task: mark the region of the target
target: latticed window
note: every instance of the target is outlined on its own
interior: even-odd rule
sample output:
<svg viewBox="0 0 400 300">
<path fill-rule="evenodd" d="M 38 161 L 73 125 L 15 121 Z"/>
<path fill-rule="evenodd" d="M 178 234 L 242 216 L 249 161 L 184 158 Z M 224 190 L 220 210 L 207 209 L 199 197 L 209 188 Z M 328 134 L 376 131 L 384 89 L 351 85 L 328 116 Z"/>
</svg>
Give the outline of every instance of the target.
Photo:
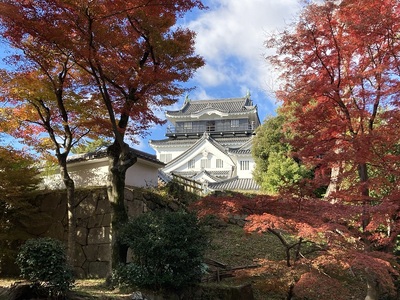
<svg viewBox="0 0 400 300">
<path fill-rule="evenodd" d="M 240 170 L 249 170 L 249 161 L 240 161 Z"/>
<path fill-rule="evenodd" d="M 232 128 L 239 127 L 240 123 L 239 120 L 231 120 L 231 126 Z"/>
<path fill-rule="evenodd" d="M 201 159 L 201 168 L 210 168 L 211 166 L 211 161 L 208 159 Z"/>
<path fill-rule="evenodd" d="M 188 161 L 188 169 L 194 169 L 195 167 L 195 159 L 192 159 Z"/>
<path fill-rule="evenodd" d="M 184 129 L 187 130 L 192 130 L 193 127 L 192 122 L 184 122 Z"/>
<path fill-rule="evenodd" d="M 221 159 L 216 159 L 216 168 L 223 168 L 223 160 Z"/>
</svg>

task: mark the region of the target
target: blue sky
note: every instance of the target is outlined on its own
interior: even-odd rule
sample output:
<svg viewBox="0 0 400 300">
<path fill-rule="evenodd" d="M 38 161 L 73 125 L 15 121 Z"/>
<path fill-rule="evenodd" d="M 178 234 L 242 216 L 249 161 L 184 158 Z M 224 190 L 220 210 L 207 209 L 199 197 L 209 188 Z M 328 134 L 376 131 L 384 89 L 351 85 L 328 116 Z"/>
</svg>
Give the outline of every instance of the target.
<svg viewBox="0 0 400 300">
<path fill-rule="evenodd" d="M 187 84 L 195 89 L 188 95 L 191 100 L 201 100 L 238 97 L 243 97 L 249 90 L 252 99 L 258 107 L 261 121 L 268 115 L 274 114 L 276 105 L 273 93 L 278 84 L 275 74 L 264 58 L 268 51 L 264 46 L 264 42 L 269 34 L 282 30 L 292 21 L 299 11 L 300 5 L 298 0 L 208 0 L 203 2 L 209 9 L 190 13 L 181 21 L 183 26 L 187 26 L 196 32 L 196 53 L 204 57 L 206 64 L 203 68 L 199 69 L 193 78 Z M 164 139 L 165 127 L 158 126 L 151 129 L 147 138 L 138 140 L 138 144 L 133 147 L 151 153 L 155 152 L 148 144 L 148 140 Z M 180 109 L 186 95 L 182 95 L 181 99 L 173 106 L 165 108 L 169 110 Z M 0 42 L 0 57 L 4 57 L 7 50 Z M 4 66 L 0 61 L 0 68 Z"/>
<path fill-rule="evenodd" d="M 202 69 L 198 70 L 195 76 L 188 84 L 196 89 L 189 94 L 191 100 L 202 100 L 245 96 L 250 90 L 252 100 L 257 104 L 261 121 L 268 115 L 274 114 L 276 103 L 273 93 L 277 86 L 276 76 L 264 58 L 268 51 L 263 45 L 269 34 L 282 30 L 291 23 L 300 10 L 299 0 L 209 0 L 203 2 L 210 9 L 203 11 L 197 11 L 190 14 L 183 21 L 183 25 L 187 26 L 196 32 L 196 52 L 205 58 L 206 64 Z M 139 142 L 138 148 L 152 153 L 153 151 L 148 145 L 148 139 L 163 139 L 165 132 L 165 127 L 155 127 L 148 138 Z M 179 102 L 168 110 L 181 108 L 185 97 L 183 95 Z"/>
</svg>

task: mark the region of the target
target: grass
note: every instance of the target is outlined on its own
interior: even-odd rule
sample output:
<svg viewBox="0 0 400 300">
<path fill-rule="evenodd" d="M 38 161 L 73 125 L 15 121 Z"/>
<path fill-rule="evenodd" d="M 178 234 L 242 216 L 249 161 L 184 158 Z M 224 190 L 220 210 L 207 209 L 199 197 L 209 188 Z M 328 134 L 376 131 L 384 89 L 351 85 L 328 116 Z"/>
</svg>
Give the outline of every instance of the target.
<svg viewBox="0 0 400 300">
<path fill-rule="evenodd" d="M 104 283 L 104 279 L 85 279 L 83 280 L 76 280 L 74 288 L 72 289 L 70 299 L 79 300 L 126 300 L 130 299 L 130 293 L 123 293 L 117 289 L 111 290 L 106 287 Z M 2 278 L 0 281 L 0 300 L 8 300 L 5 293 L 7 289 L 11 287 L 13 283 L 20 281 L 20 279 L 8 279 Z"/>
<path fill-rule="evenodd" d="M 213 259 L 233 267 L 236 266 L 253 265 L 256 260 L 281 260 L 285 258 L 284 253 L 284 249 L 277 239 L 277 238 L 269 234 L 247 233 L 240 226 L 228 224 L 219 228 L 213 228 L 210 233 L 212 241 L 211 246 L 205 256 Z"/>
</svg>

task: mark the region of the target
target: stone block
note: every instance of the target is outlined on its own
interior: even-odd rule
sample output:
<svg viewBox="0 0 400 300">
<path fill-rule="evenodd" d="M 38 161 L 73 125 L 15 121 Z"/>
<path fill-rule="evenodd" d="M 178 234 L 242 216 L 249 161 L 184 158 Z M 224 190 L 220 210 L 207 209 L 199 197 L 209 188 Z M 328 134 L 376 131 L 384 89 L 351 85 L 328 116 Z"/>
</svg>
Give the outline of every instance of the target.
<svg viewBox="0 0 400 300">
<path fill-rule="evenodd" d="M 105 244 L 103 245 L 90 245 L 82 247 L 84 252 L 85 258 L 86 256 L 87 261 L 91 262 L 98 261 L 109 261 L 111 257 L 111 248 L 109 244 Z"/>
<path fill-rule="evenodd" d="M 97 228 L 91 228 L 89 229 L 88 238 L 88 245 L 94 244 L 98 244 L 111 243 L 111 228 L 109 227 L 101 227 Z"/>
<path fill-rule="evenodd" d="M 111 259 L 111 244 L 104 244 L 98 246 L 97 255 L 97 260 L 100 261 L 110 261 Z"/>
<path fill-rule="evenodd" d="M 87 260 L 87 258 L 85 254 L 85 252 L 82 246 L 78 245 L 76 247 L 76 251 L 75 264 L 74 262 L 75 267 L 79 267 L 82 268 Z"/>
<path fill-rule="evenodd" d="M 89 265 L 88 272 L 91 277 L 95 277 L 104 278 L 109 274 L 107 274 L 109 269 L 109 263 L 107 262 L 90 262 Z"/>
<path fill-rule="evenodd" d="M 133 192 L 131 190 L 127 189 L 125 189 L 124 193 L 124 197 L 125 201 L 131 201 L 133 198 Z"/>
<path fill-rule="evenodd" d="M 88 233 L 88 229 L 85 227 L 78 227 L 77 230 L 77 235 L 76 242 L 81 245 L 86 245 L 87 243 Z"/>
<path fill-rule="evenodd" d="M 103 217 L 102 221 L 101 226 L 106 227 L 110 227 L 112 219 L 112 214 L 110 213 L 106 213 L 108 214 L 104 214 Z"/>
<path fill-rule="evenodd" d="M 41 203 L 40 208 L 40 210 L 45 211 L 54 211 L 57 207 L 62 206 L 64 205 L 66 208 L 66 204 L 65 193 L 64 195 L 60 192 L 55 191 L 55 192 L 44 195 L 40 199 Z"/>
<path fill-rule="evenodd" d="M 97 214 L 92 216 L 91 216 L 88 221 L 88 228 L 102 227 L 103 214 Z"/>
<path fill-rule="evenodd" d="M 79 218 L 83 218 L 94 215 L 96 208 L 97 203 L 97 199 L 94 196 L 90 195 L 88 196 L 87 196 L 81 201 L 76 210 L 76 217 Z"/>
<path fill-rule="evenodd" d="M 83 217 L 85 218 L 77 218 L 76 222 L 77 226 L 78 227 L 82 227 L 87 228 L 88 226 L 88 222 L 89 218 Z"/>
<path fill-rule="evenodd" d="M 144 208 L 145 205 L 143 201 L 139 200 L 135 200 L 127 202 L 126 203 L 126 208 L 128 216 L 133 217 L 139 216 L 139 215 L 143 214 Z"/>
<path fill-rule="evenodd" d="M 67 205 L 65 200 L 63 203 L 59 205 L 53 210 L 49 210 L 48 213 L 51 213 L 51 216 L 56 220 L 64 220 L 67 216 Z"/>
<path fill-rule="evenodd" d="M 73 270 L 74 270 L 74 274 L 75 278 L 82 279 L 87 278 L 87 274 L 83 268 L 79 267 L 74 267 Z"/>
<path fill-rule="evenodd" d="M 64 226 L 61 221 L 59 221 L 54 223 L 53 223 L 48 230 L 47 234 L 45 235 L 47 236 L 55 238 L 60 239 L 60 237 L 63 237 L 66 230 L 66 228 L 64 228 Z"/>
<path fill-rule="evenodd" d="M 102 198 L 98 199 L 96 208 L 95 213 L 96 214 L 102 214 L 109 213 L 111 210 L 111 206 L 108 200 L 109 199 L 100 199 Z"/>
</svg>

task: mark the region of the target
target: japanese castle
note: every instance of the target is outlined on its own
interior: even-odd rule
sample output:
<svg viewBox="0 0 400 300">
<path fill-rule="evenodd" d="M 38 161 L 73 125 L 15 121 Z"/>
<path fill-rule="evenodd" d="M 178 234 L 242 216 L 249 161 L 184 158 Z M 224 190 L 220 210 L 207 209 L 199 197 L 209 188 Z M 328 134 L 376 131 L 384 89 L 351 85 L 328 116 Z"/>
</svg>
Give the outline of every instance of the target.
<svg viewBox="0 0 400 300">
<path fill-rule="evenodd" d="M 252 178 L 252 171 L 254 167 L 254 161 L 251 154 L 252 139 L 256 129 L 260 124 L 257 107 L 250 98 L 248 93 L 245 97 L 213 100 L 190 100 L 187 96 L 181 109 L 166 112 L 166 117 L 170 124 L 167 128 L 166 138 L 161 140 L 153 140 L 149 143 L 155 150 L 158 159 L 166 164 L 159 173 L 161 180 L 168 181 L 172 174 L 178 175 L 201 183 L 208 190 L 259 190 L 258 186 Z"/>
</svg>

